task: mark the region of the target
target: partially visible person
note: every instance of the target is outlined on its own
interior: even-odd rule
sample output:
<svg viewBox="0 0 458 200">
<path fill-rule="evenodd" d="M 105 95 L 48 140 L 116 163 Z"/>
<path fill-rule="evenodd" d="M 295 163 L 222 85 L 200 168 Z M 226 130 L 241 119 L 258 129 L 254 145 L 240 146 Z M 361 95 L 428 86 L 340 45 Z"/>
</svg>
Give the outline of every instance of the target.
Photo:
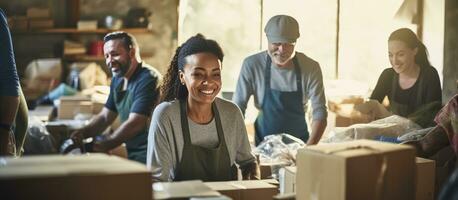
<svg viewBox="0 0 458 200">
<path fill-rule="evenodd" d="M 205 181 L 224 181 L 237 179 L 236 163 L 241 170 L 243 179 L 254 179 L 258 176 L 256 160 L 251 151 L 242 114 L 237 106 L 229 101 L 216 97 L 221 89 L 221 75 L 223 56 L 222 49 L 216 41 L 207 39 L 199 34 L 190 38 L 177 49 L 166 74 L 161 90 L 161 102 L 154 111 L 151 123 L 148 139 L 148 148 L 147 167 L 153 171 L 153 181 L 178 181 L 199 179 Z"/>
<path fill-rule="evenodd" d="M 442 189 L 439 195 L 438 200 L 458 200 L 458 170 L 457 168 L 448 180 Z"/>
<path fill-rule="evenodd" d="M 443 130 L 448 139 L 448 141 L 451 146 L 455 152 L 455 154 L 458 159 L 458 94 L 457 94 L 442 108 L 436 116 L 434 120 L 437 124 L 437 127 Z M 441 134 L 443 139 L 443 134 Z"/>
<path fill-rule="evenodd" d="M 458 161 L 458 93 L 439 111 L 434 120 L 438 124 L 419 141 L 411 141 L 406 143 L 414 146 L 417 151 L 417 156 L 425 158 L 436 160 L 436 165 L 441 167 L 441 173 L 436 173 L 436 192 L 440 191 L 445 180 L 449 179 L 452 172 L 458 170 L 457 159 Z M 447 186 L 444 186 L 444 190 L 441 195 L 441 199 L 455 195 L 453 187 L 457 185 L 456 178 L 457 171 L 455 175 L 451 178 Z"/>
<path fill-rule="evenodd" d="M 420 140 L 416 141 L 407 142 L 407 144 L 410 144 L 416 147 L 417 151 L 417 155 L 421 157 L 427 158 L 433 155 L 443 148 L 450 145 L 454 151 L 457 158 L 458 158 L 458 93 L 443 107 L 435 117 L 434 121 L 438 124 Z"/>
<path fill-rule="evenodd" d="M 310 145 L 318 143 L 327 125 L 327 113 L 322 74 L 319 63 L 306 55 L 300 52 L 295 51 L 296 42 L 300 35 L 299 30 L 299 24 L 293 17 L 285 15 L 278 15 L 272 17 L 267 23 L 264 30 L 268 41 L 268 50 L 257 53 L 246 58 L 243 62 L 233 99 L 244 114 L 250 97 L 254 96 L 254 103 L 259 112 L 255 122 L 255 141 L 256 145 L 263 141 L 265 136 L 282 133 L 288 133 L 300 139 Z M 306 122 L 306 114 L 309 100 L 311 100 L 312 113 L 311 132 L 309 134 L 309 128 Z"/>
<path fill-rule="evenodd" d="M 80 141 L 84 138 L 93 137 L 101 133 L 110 125 L 111 125 L 118 115 L 120 116 L 121 125 L 111 134 L 105 135 L 102 140 L 94 142 L 93 151 L 98 152 L 108 152 L 125 142 L 128 155 L 128 159 L 142 163 L 146 163 L 147 137 L 148 125 L 150 120 L 150 116 L 159 99 L 159 86 L 161 77 L 158 71 L 141 60 L 139 47 L 137 41 L 131 34 L 124 32 L 114 32 L 107 34 L 104 38 L 104 53 L 107 65 L 111 70 L 113 77 L 110 88 L 109 96 L 105 106 L 100 113 L 95 116 L 88 125 L 72 133 L 71 138 L 76 141 Z"/>
<path fill-rule="evenodd" d="M 387 96 L 389 101 L 389 108 L 392 113 L 400 116 L 407 117 L 422 107 L 432 103 L 442 101 L 442 96 L 440 82 L 438 73 L 436 69 L 432 67 L 428 59 L 427 50 L 425 46 L 417 37 L 414 32 L 406 28 L 401 28 L 390 34 L 388 41 L 388 49 L 389 59 L 392 67 L 384 70 L 379 78 L 376 86 L 370 98 L 377 100 L 381 103 Z"/>
<path fill-rule="evenodd" d="M 0 156 L 13 155 L 11 156 L 20 155 L 28 126 L 28 111 L 22 91 L 20 87 L 18 74 L 17 73 L 11 36 L 8 26 L 6 16 L 3 10 L 0 7 L 0 45 L 1 43 L 0 52 Z"/>
</svg>

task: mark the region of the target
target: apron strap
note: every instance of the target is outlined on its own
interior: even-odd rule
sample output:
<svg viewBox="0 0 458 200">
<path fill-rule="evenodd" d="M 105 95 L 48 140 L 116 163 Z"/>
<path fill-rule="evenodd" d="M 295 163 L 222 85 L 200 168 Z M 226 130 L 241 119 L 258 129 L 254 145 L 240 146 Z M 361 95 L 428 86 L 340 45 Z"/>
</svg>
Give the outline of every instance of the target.
<svg viewBox="0 0 458 200">
<path fill-rule="evenodd" d="M 212 109 L 214 114 L 215 122 L 216 127 L 219 141 L 218 147 L 219 146 L 222 144 L 224 144 L 225 147 L 226 145 L 226 144 L 225 140 L 222 126 L 220 117 L 219 112 L 218 110 L 215 102 L 213 102 L 212 105 Z"/>
<path fill-rule="evenodd" d="M 184 146 L 189 145 L 191 145 L 191 142 L 189 128 L 187 116 L 186 100 L 179 100 L 180 104 L 180 114 L 182 130 L 183 138 L 184 142 Z"/>
<path fill-rule="evenodd" d="M 184 143 L 184 145 L 192 145 L 190 135 L 189 126 L 188 121 L 186 104 L 186 100 L 179 100 L 180 102 L 180 115 L 182 128 Z M 225 140 L 222 126 L 218 110 L 214 101 L 212 104 L 212 110 L 214 114 L 215 122 L 216 127 L 219 141 L 218 145 L 219 147 L 222 142 L 225 144 Z"/>
<path fill-rule="evenodd" d="M 302 76 L 300 66 L 296 55 L 293 59 L 293 60 L 295 67 L 296 78 L 297 90 L 298 91 L 302 94 L 302 85 L 301 80 L 302 82 Z"/>
</svg>

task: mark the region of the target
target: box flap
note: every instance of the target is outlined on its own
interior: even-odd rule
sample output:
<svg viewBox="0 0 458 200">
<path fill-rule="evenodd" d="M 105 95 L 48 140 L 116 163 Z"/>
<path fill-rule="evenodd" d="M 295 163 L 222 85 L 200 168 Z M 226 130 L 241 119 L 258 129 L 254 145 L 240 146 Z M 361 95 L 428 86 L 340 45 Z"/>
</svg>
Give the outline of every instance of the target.
<svg viewBox="0 0 458 200">
<path fill-rule="evenodd" d="M 84 175 L 91 176 L 95 175 L 116 174 L 131 174 L 135 173 L 146 174 L 151 172 L 145 168 L 146 166 L 136 162 L 120 158 L 116 156 L 111 156 L 104 154 L 87 154 L 85 155 L 74 156 L 54 155 L 26 156 L 18 159 L 4 157 L 0 157 L 0 179 L 34 178 L 41 177 L 79 176 Z"/>
<path fill-rule="evenodd" d="M 406 145 L 394 144 L 369 140 L 361 140 L 357 140 L 345 142 L 310 146 L 298 151 L 312 151 L 319 154 L 328 154 L 333 155 L 337 157 L 341 157 L 346 158 L 351 157 L 364 156 L 370 154 L 382 153 L 386 153 L 395 151 L 404 150 L 415 151 L 413 147 Z"/>
<path fill-rule="evenodd" d="M 215 191 L 199 180 L 192 181 L 170 182 L 162 182 L 153 184 L 154 198 L 157 199 L 183 198 L 190 197 L 206 197 L 217 196 L 221 195 L 220 193 Z"/>
</svg>

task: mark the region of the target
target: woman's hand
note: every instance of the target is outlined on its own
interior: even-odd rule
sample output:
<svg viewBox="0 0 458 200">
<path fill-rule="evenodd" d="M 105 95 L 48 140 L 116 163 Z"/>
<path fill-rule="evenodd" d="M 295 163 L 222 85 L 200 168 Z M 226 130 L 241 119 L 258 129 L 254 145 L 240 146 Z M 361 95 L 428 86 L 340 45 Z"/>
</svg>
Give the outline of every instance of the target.
<svg viewBox="0 0 458 200">
<path fill-rule="evenodd" d="M 253 161 L 253 162 L 246 164 L 242 166 L 240 166 L 240 168 L 242 175 L 242 179 L 245 180 L 259 180 L 260 178 L 260 174 L 258 166 L 256 161 Z"/>
</svg>

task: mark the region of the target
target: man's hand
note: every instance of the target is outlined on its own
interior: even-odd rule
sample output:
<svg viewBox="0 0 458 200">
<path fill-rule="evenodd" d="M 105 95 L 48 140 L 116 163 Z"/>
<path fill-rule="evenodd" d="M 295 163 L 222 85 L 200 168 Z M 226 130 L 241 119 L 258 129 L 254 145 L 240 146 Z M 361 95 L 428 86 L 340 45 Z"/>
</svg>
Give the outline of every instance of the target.
<svg viewBox="0 0 458 200">
<path fill-rule="evenodd" d="M 70 138 L 74 141 L 72 142 L 82 142 L 84 138 L 84 131 L 81 129 L 77 130 L 72 132 L 74 133 L 70 134 Z"/>
<path fill-rule="evenodd" d="M 93 146 L 93 152 L 99 152 L 106 153 L 108 154 L 110 149 L 106 146 L 104 141 L 94 141 Z"/>
</svg>

